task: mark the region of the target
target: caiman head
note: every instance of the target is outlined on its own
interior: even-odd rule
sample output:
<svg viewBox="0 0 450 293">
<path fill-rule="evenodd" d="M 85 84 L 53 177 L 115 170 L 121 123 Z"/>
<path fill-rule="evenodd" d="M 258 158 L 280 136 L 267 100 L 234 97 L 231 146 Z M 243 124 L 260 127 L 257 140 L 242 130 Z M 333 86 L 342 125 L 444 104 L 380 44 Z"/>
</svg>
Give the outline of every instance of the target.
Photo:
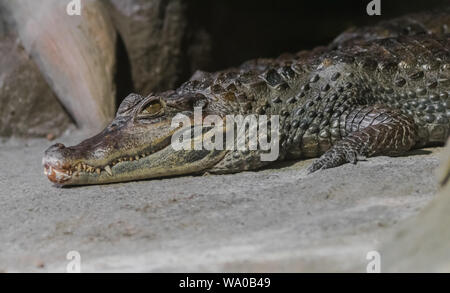
<svg viewBox="0 0 450 293">
<path fill-rule="evenodd" d="M 219 115 L 217 107 L 212 105 L 211 100 L 200 93 L 193 93 L 180 95 L 172 91 L 146 97 L 134 94 L 129 95 L 121 104 L 113 121 L 100 133 L 74 146 L 67 147 L 62 144 L 56 144 L 48 148 L 43 159 L 44 171 L 49 180 L 59 185 L 77 185 L 96 184 L 135 180 L 176 175 L 200 173 L 213 166 L 223 159 L 226 151 L 214 150 L 175 150 L 171 144 L 172 135 L 181 128 L 186 126 L 172 127 L 172 119 L 179 113 L 186 115 L 191 121 L 191 127 L 194 127 L 194 107 L 202 107 L 202 115 L 214 114 Z M 190 134 L 195 140 L 194 134 Z"/>
</svg>

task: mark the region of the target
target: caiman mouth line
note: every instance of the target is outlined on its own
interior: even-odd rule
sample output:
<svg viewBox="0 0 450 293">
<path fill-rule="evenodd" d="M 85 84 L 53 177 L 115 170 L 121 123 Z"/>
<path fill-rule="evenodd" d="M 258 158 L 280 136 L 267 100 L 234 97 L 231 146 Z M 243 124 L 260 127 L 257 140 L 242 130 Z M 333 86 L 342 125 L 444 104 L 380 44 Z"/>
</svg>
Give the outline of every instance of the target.
<svg viewBox="0 0 450 293">
<path fill-rule="evenodd" d="M 57 183 L 63 183 L 73 177 L 77 177 L 83 175 L 93 175 L 95 174 L 100 175 L 104 172 L 110 176 L 113 176 L 113 170 L 115 166 L 121 163 L 126 163 L 140 160 L 148 157 L 169 146 L 171 136 L 160 146 L 154 147 L 150 150 L 146 150 L 138 153 L 134 155 L 125 155 L 110 161 L 105 165 L 93 166 L 86 163 L 82 161 L 72 164 L 68 164 L 61 166 L 58 161 L 55 165 L 48 162 L 44 163 L 44 173 L 52 182 Z"/>
</svg>

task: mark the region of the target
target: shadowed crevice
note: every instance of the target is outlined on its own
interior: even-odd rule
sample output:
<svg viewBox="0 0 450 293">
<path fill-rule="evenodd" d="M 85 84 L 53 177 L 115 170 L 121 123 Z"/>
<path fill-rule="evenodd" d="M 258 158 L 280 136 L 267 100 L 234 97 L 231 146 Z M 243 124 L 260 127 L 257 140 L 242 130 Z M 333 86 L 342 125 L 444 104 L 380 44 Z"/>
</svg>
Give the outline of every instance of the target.
<svg viewBox="0 0 450 293">
<path fill-rule="evenodd" d="M 131 65 L 129 57 L 123 40 L 119 33 L 117 34 L 116 49 L 116 58 L 117 62 L 116 73 L 114 78 L 116 85 L 116 95 L 115 100 L 117 109 L 120 104 L 123 100 L 129 93 L 134 92 L 134 87 L 132 79 Z"/>
</svg>

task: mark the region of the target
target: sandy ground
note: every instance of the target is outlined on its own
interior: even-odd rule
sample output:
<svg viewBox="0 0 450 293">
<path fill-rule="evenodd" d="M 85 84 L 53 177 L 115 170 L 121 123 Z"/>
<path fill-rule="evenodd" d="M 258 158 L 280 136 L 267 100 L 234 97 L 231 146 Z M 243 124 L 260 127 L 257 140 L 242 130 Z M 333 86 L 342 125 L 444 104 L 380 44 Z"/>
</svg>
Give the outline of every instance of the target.
<svg viewBox="0 0 450 293">
<path fill-rule="evenodd" d="M 44 150 L 53 143 L 43 139 L 12 139 L 0 141 L 0 272 L 65 272 L 68 261 L 65 254 L 76 249 L 81 255 L 81 272 L 209 272 L 226 271 L 251 272 L 255 271 L 342 272 L 347 271 L 366 272 L 366 253 L 378 248 L 388 231 L 410 216 L 414 215 L 432 199 L 437 189 L 434 171 L 438 164 L 442 147 L 415 151 L 408 156 L 394 158 L 382 157 L 309 175 L 303 173 L 312 160 L 287 163 L 272 169 L 228 175 L 195 177 L 191 176 L 117 184 L 71 188 L 56 188 L 44 177 L 41 159 Z M 57 140 L 66 144 L 77 142 L 83 134 L 76 132 Z"/>
</svg>

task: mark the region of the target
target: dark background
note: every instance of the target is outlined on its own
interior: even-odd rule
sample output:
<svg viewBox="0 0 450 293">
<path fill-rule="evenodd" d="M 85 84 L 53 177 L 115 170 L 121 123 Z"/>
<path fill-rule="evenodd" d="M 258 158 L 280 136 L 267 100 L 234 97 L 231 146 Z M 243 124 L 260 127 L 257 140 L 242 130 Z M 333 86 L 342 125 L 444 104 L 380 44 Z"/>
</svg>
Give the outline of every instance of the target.
<svg viewBox="0 0 450 293">
<path fill-rule="evenodd" d="M 384 19 L 387 19 L 409 13 L 432 9 L 446 4 L 450 4 L 448 0 L 381 0 L 381 16 L 370 16 L 366 14 L 366 7 L 370 0 L 333 0 L 327 1 L 309 0 L 305 1 L 257 0 L 188 0 L 194 5 L 189 5 L 189 16 L 192 23 L 206 29 L 212 38 L 212 61 L 206 69 L 214 71 L 231 66 L 237 65 L 246 60 L 257 57 L 275 57 L 284 52 L 294 52 L 320 45 L 325 45 L 331 41 L 340 33 L 350 26 L 370 25 Z"/>
</svg>

